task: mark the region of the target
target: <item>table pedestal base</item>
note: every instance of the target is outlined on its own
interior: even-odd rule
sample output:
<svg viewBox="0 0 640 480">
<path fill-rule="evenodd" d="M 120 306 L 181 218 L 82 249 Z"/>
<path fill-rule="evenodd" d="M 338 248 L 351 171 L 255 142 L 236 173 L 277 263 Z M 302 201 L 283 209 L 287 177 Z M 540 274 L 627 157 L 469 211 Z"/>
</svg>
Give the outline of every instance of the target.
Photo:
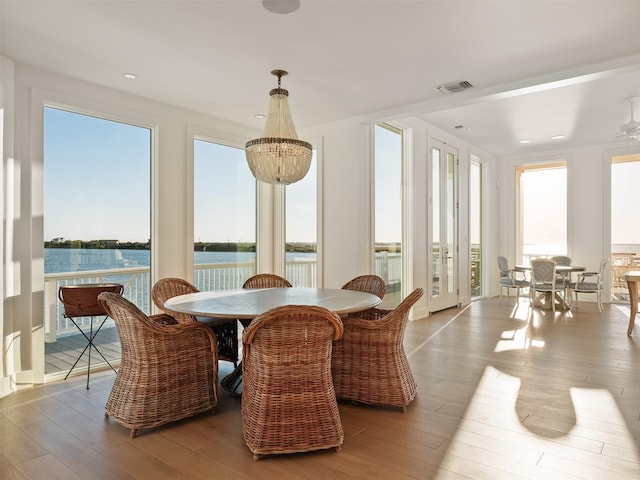
<svg viewBox="0 0 640 480">
<path fill-rule="evenodd" d="M 556 292 L 553 296 L 551 292 L 542 292 L 533 300 L 533 306 L 548 310 L 552 310 L 554 307 L 551 301 L 555 302 L 555 310 L 570 310 L 569 303 Z"/>
<path fill-rule="evenodd" d="M 221 387 L 228 393 L 235 396 L 241 396 L 242 392 L 242 363 L 241 361 L 235 369 L 229 374 L 224 377 L 221 381 Z"/>
</svg>

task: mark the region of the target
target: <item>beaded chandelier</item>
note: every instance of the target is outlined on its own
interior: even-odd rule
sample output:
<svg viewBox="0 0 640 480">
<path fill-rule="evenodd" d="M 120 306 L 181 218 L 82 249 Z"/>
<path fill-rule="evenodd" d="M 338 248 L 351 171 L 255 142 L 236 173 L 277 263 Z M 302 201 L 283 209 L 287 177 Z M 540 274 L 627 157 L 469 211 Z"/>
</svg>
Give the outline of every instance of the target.
<svg viewBox="0 0 640 480">
<path fill-rule="evenodd" d="M 309 171 L 312 155 L 312 147 L 310 143 L 298 139 L 288 105 L 288 90 L 281 88 L 281 77 L 287 75 L 288 72 L 281 70 L 272 70 L 272 74 L 278 77 L 278 87 L 270 91 L 270 100 L 264 133 L 262 138 L 251 140 L 245 144 L 245 154 L 250 170 L 257 180 L 268 183 L 287 185 L 301 180 Z"/>
</svg>

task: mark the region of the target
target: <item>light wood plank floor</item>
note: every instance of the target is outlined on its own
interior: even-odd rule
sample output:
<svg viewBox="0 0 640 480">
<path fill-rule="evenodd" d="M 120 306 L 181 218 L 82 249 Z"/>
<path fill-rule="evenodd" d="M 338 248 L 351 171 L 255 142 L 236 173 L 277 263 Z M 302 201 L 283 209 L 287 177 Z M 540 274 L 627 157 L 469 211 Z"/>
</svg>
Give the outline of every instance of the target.
<svg viewBox="0 0 640 480">
<path fill-rule="evenodd" d="M 404 343 L 419 386 L 418 395 L 405 414 L 397 410 L 340 404 L 340 412 L 345 432 L 344 448 L 338 453 L 331 451 L 269 457 L 255 463 L 241 436 L 240 400 L 222 393 L 216 415 L 205 414 L 160 428 L 141 431 L 136 439 L 130 439 L 128 430 L 103 417 L 103 408 L 115 374 L 109 370 L 91 375 L 91 388 L 86 390 L 83 375 L 27 389 L 0 399 L 0 479 L 326 479 L 589 479 L 640 479 L 640 348 L 636 337 L 627 338 L 628 308 L 610 305 L 600 314 L 594 303 L 581 303 L 578 312 L 558 313 L 530 309 L 525 298 L 518 305 L 512 297 L 509 301 L 492 299 L 478 301 L 465 308 L 445 311 L 410 323 Z M 230 370 L 230 363 L 221 362 L 221 375 Z"/>
</svg>

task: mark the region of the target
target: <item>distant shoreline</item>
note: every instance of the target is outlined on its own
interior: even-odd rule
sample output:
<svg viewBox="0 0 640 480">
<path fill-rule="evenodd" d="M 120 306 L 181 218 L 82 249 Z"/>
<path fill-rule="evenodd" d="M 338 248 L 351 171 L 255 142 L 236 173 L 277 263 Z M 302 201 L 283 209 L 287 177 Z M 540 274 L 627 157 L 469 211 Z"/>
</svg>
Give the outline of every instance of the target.
<svg viewBox="0 0 640 480">
<path fill-rule="evenodd" d="M 150 246 L 149 242 L 120 242 L 116 240 L 93 240 L 89 241 L 77 240 L 65 240 L 67 241 L 44 242 L 44 247 L 52 249 L 97 249 L 112 250 L 116 249 L 125 250 L 149 250 Z M 193 251 L 229 252 L 247 252 L 256 253 L 256 243 L 232 242 L 195 242 Z M 286 243 L 286 252 L 316 253 L 316 244 L 312 243 L 296 242 L 298 243 Z"/>
<path fill-rule="evenodd" d="M 102 249 L 111 250 L 115 249 L 126 250 L 149 250 L 150 246 L 149 242 L 121 242 L 117 240 L 92 240 L 88 241 L 80 240 L 57 240 L 44 242 L 44 247 L 52 249 Z M 229 252 L 256 252 L 256 247 L 255 243 L 234 242 L 196 242 L 194 245 L 194 251 Z M 315 243 L 299 242 L 286 243 L 285 252 L 316 253 L 318 248 Z M 401 245 L 398 243 L 380 243 L 375 245 L 375 252 L 386 251 L 392 253 L 397 253 L 401 252 Z"/>
</svg>

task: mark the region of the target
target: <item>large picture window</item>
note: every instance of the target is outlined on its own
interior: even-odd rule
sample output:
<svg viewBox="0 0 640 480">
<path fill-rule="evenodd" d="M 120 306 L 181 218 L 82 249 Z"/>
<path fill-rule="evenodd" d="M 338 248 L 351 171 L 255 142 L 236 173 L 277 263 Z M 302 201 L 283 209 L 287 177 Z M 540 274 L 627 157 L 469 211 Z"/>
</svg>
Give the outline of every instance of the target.
<svg viewBox="0 0 640 480">
<path fill-rule="evenodd" d="M 311 166 L 308 173 L 302 180 L 287 186 L 285 191 L 286 201 L 285 211 L 286 225 L 286 240 L 285 244 L 286 264 L 286 277 L 294 286 L 303 287 L 315 287 L 317 282 L 317 175 L 318 167 L 317 150 L 314 148 Z"/>
<path fill-rule="evenodd" d="M 517 197 L 518 203 L 518 229 L 519 239 L 518 243 L 519 253 L 518 258 L 527 265 L 532 257 L 548 257 L 568 254 L 567 241 L 567 171 L 566 162 L 549 163 L 519 166 L 516 170 L 516 184 L 518 191 Z"/>
<path fill-rule="evenodd" d="M 403 136 L 402 131 L 385 124 L 374 126 L 374 146 L 375 150 L 374 161 L 375 176 L 374 185 L 375 192 L 374 209 L 374 217 L 375 273 L 383 278 L 387 285 L 387 292 L 383 300 L 383 308 L 393 308 L 399 304 L 402 299 L 402 212 L 403 146 Z"/>
<path fill-rule="evenodd" d="M 240 288 L 246 279 L 256 272 L 256 182 L 247 165 L 243 149 L 197 139 L 194 142 L 194 281 L 197 288 L 202 291 Z"/>
<path fill-rule="evenodd" d="M 58 291 L 61 286 L 98 283 L 118 283 L 124 286 L 124 296 L 148 314 L 150 303 L 150 282 L 151 157 L 152 133 L 151 129 L 50 107 L 44 107 L 44 278 L 45 282 L 44 315 L 46 348 L 45 373 L 50 374 L 68 369 L 78 353 L 68 350 L 79 345 L 73 338 L 79 337 L 81 346 L 85 344 L 70 319 L 64 316 L 63 306 L 58 300 Z M 108 319 L 101 331 L 102 350 L 111 361 L 119 360 L 119 344 L 112 321 Z M 81 317 L 75 320 L 85 331 L 90 331 L 92 317 Z M 76 370 L 88 369 L 88 359 L 85 354 L 79 360 Z M 102 359 L 98 357 L 91 365 L 100 365 Z M 115 347 L 106 346 L 111 338 Z"/>
</svg>

